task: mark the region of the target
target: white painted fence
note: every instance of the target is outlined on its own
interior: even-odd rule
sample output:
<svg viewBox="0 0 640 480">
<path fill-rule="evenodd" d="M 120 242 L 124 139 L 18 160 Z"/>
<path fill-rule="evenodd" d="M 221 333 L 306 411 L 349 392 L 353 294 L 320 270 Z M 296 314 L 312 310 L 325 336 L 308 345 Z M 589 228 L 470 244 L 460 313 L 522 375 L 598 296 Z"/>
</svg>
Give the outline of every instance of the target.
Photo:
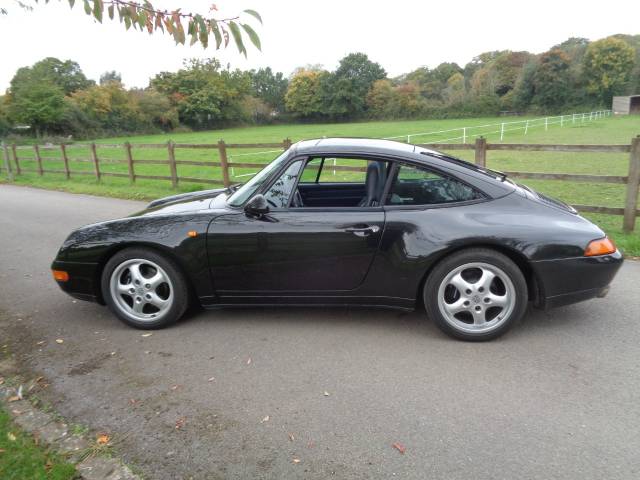
<svg viewBox="0 0 640 480">
<path fill-rule="evenodd" d="M 531 128 L 542 128 L 546 130 L 553 125 L 560 125 L 560 126 L 581 124 L 611 116 L 612 110 L 600 110 L 598 111 L 574 113 L 557 116 L 552 116 L 530 119 L 461 127 L 436 131 L 406 134 L 383 138 L 391 140 L 404 140 L 408 143 L 453 143 L 459 140 L 462 144 L 481 136 L 485 137 L 489 135 L 499 135 L 500 141 L 504 139 L 506 132 L 522 130 L 525 136 Z"/>
</svg>

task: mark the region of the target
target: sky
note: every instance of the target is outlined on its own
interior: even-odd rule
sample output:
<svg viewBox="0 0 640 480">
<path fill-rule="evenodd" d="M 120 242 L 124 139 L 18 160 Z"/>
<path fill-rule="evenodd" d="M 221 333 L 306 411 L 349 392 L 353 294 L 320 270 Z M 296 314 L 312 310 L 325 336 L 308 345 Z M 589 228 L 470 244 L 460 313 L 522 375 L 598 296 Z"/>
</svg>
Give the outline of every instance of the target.
<svg viewBox="0 0 640 480">
<path fill-rule="evenodd" d="M 72 11 L 67 0 L 40 1 L 31 12 L 21 10 L 12 0 L 0 0 L 0 6 L 7 8 L 10 14 L 0 17 L 0 92 L 4 92 L 17 69 L 49 56 L 77 61 L 88 77 L 97 80 L 104 71 L 113 70 L 120 72 L 124 83 L 130 87 L 146 87 L 150 77 L 162 71 L 174 71 L 180 68 L 184 59 L 216 57 L 225 65 L 246 69 L 270 66 L 288 76 L 296 67 L 318 63 L 332 71 L 342 57 L 351 52 L 363 52 L 386 69 L 391 77 L 408 72 L 420 66 L 434 67 L 445 61 L 454 61 L 462 66 L 479 53 L 494 50 L 525 50 L 539 54 L 573 35 L 595 40 L 616 33 L 640 34 L 640 0 L 538 0 L 534 2 L 486 0 L 458 0 L 439 2 L 398 0 L 381 2 L 377 0 L 267 0 L 152 0 L 153 6 L 172 9 L 180 6 L 183 11 L 207 13 L 212 2 L 216 3 L 220 15 L 234 14 L 246 8 L 258 10 L 265 24 L 256 28 L 262 40 L 262 53 L 249 45 L 247 58 L 239 54 L 232 43 L 225 52 L 209 47 L 175 45 L 171 36 L 124 30 L 124 26 L 107 18 L 100 24 L 84 13 L 80 0 Z"/>
</svg>

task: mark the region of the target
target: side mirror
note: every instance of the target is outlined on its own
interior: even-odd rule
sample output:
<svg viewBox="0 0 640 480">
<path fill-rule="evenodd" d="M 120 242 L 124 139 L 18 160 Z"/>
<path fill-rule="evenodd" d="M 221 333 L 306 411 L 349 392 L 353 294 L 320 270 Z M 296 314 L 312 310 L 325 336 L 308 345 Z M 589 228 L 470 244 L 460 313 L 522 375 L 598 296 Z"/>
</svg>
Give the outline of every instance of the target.
<svg viewBox="0 0 640 480">
<path fill-rule="evenodd" d="M 266 214 L 270 211 L 269 206 L 266 199 L 262 194 L 258 194 L 248 201 L 244 208 L 245 212 L 250 215 L 255 216 L 261 216 Z"/>
</svg>

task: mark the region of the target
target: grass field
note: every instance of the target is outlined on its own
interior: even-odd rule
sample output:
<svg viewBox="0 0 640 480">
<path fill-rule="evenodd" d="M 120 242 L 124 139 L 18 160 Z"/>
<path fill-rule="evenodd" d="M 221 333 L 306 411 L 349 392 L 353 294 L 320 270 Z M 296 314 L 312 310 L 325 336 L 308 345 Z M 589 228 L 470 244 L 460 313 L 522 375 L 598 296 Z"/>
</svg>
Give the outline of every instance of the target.
<svg viewBox="0 0 640 480">
<path fill-rule="evenodd" d="M 65 462 L 63 458 L 50 452 L 46 449 L 37 445 L 33 438 L 20 431 L 11 421 L 8 414 L 0 407 L 0 478 L 4 480 L 64 480 L 77 478 L 77 473 L 74 465 Z"/>
<path fill-rule="evenodd" d="M 228 143 L 280 142 L 286 138 L 296 141 L 301 139 L 336 136 L 389 137 L 512 121 L 504 118 L 474 118 L 474 119 L 291 125 L 238 128 L 204 132 L 112 138 L 96 140 L 97 145 L 117 144 L 128 141 L 134 144 L 163 143 L 170 140 L 180 143 L 215 143 L 222 138 Z M 488 166 L 499 170 L 544 172 L 624 175 L 628 174 L 628 154 L 529 152 L 507 152 L 489 151 Z M 506 132 L 503 143 L 628 144 L 640 131 L 640 117 L 629 116 L 618 118 L 606 118 L 586 123 L 566 121 L 562 129 L 558 124 L 550 125 L 547 131 L 539 121 L 524 135 L 523 129 Z M 67 182 L 61 174 L 47 174 L 42 177 L 29 173 L 16 178 L 17 184 L 127 198 L 150 199 L 178 192 L 197 190 L 208 187 L 203 184 L 181 182 L 175 191 L 168 181 L 140 180 L 132 187 L 127 179 L 106 177 L 99 183 L 89 175 L 76 176 Z M 624 206 L 625 186 L 617 184 L 595 184 L 552 181 L 526 180 L 522 182 L 533 188 L 571 203 L 616 207 Z M 622 218 L 608 215 L 586 214 L 604 228 L 628 255 L 640 256 L 640 225 L 635 233 L 628 235 L 621 233 Z M 123 148 L 99 147 L 97 151 L 102 171 L 126 173 L 128 167 L 123 162 L 125 157 Z M 277 155 L 277 150 L 263 153 L 265 149 L 229 149 L 230 162 L 266 163 Z M 221 179 L 219 167 L 178 165 L 178 176 Z M 68 150 L 72 170 L 93 171 L 88 149 L 70 146 Z M 219 161 L 217 149 L 196 150 L 176 149 L 176 160 Z M 133 148 L 134 160 L 168 160 L 167 149 Z M 63 169 L 59 149 L 42 150 L 44 168 Z M 136 174 L 169 175 L 168 165 L 136 164 Z M 445 132 L 439 135 L 415 136 L 410 140 L 414 143 L 444 141 L 460 133 Z M 498 126 L 469 130 L 469 134 L 482 134 L 491 142 L 499 142 Z M 18 153 L 22 167 L 34 169 L 33 149 L 24 146 Z M 256 169 L 233 168 L 231 181 L 245 181 Z M 454 156 L 473 161 L 473 151 L 453 151 Z"/>
</svg>

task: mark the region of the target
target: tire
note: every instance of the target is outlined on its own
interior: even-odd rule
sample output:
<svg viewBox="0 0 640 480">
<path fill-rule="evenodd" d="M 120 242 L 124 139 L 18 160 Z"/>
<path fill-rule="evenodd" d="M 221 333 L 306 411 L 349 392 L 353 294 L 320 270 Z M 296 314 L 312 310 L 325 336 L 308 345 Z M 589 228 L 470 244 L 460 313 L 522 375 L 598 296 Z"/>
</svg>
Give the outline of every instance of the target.
<svg viewBox="0 0 640 480">
<path fill-rule="evenodd" d="M 125 324 L 140 329 L 156 329 L 165 327 L 179 320 L 183 315 L 189 304 L 189 291 L 186 280 L 178 267 L 173 261 L 150 249 L 136 247 L 123 250 L 113 255 L 106 264 L 101 276 L 101 289 L 104 300 L 111 311 Z"/>
<path fill-rule="evenodd" d="M 455 338 L 467 341 L 485 341 L 499 337 L 520 320 L 526 311 L 528 300 L 527 284 L 519 267 L 508 257 L 491 249 L 473 248 L 454 253 L 438 263 L 428 277 L 424 285 L 423 296 L 427 314 L 443 332 Z"/>
</svg>

